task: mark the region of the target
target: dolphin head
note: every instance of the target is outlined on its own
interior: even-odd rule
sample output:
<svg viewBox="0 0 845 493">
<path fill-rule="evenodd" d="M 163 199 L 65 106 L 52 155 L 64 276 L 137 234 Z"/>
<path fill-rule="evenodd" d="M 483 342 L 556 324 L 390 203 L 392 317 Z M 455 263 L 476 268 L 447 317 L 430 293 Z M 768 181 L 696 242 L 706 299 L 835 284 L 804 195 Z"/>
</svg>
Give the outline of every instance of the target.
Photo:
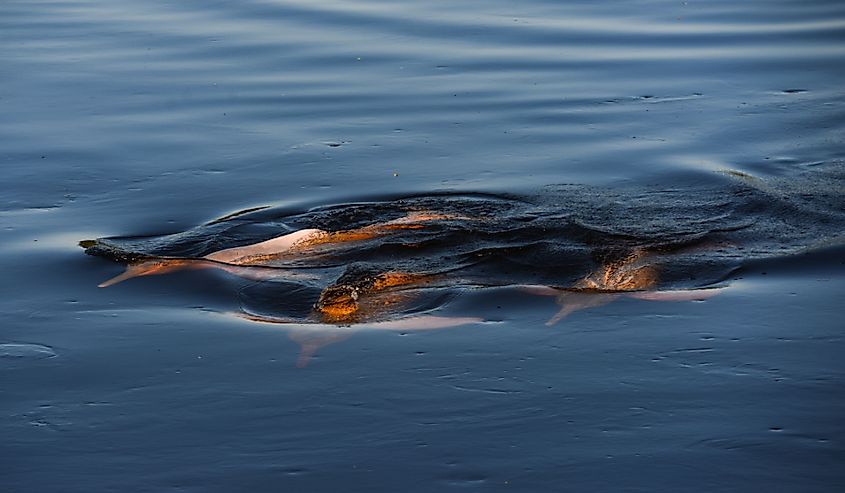
<svg viewBox="0 0 845 493">
<path fill-rule="evenodd" d="M 360 293 L 358 287 L 344 284 L 330 286 L 321 293 L 320 297 L 313 307 L 318 314 L 329 323 L 347 323 L 354 322 L 359 311 L 359 306 L 358 301 Z"/>
</svg>

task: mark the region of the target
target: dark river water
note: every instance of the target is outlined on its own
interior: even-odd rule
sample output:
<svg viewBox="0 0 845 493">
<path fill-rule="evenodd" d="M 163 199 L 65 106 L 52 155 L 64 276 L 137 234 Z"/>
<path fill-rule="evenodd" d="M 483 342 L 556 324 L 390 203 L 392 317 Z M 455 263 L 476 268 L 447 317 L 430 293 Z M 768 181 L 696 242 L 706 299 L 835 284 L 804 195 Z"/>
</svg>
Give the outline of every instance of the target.
<svg viewBox="0 0 845 493">
<path fill-rule="evenodd" d="M 845 297 L 845 3 L 838 1 L 608 1 L 165 1 L 5 0 L 0 3 L 0 270 L 0 490 L 5 492 L 664 491 L 753 491 L 836 492 L 845 490 Z M 310 228 L 356 239 L 247 265 L 222 264 L 135 277 L 103 289 L 97 285 L 146 260 L 214 263 L 201 257 Z M 354 288 L 359 316 L 328 321 L 318 309 L 327 290 Z M 427 280 L 376 294 L 373 286 L 400 271 Z"/>
</svg>

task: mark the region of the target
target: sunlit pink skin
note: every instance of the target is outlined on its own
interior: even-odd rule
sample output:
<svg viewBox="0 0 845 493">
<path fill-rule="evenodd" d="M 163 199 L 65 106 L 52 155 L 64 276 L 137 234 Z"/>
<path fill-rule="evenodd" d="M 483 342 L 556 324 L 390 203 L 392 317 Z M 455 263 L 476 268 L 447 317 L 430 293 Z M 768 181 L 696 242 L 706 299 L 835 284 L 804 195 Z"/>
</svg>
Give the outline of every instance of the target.
<svg viewBox="0 0 845 493">
<path fill-rule="evenodd" d="M 409 331 L 415 331 L 434 330 L 486 322 L 482 319 L 475 317 L 445 317 L 426 315 L 405 318 L 394 320 L 360 323 L 353 326 L 342 326 L 312 322 L 308 320 L 287 319 L 243 313 L 232 313 L 232 315 L 255 322 L 286 326 L 289 338 L 300 345 L 300 353 L 297 360 L 296 366 L 302 368 L 306 366 L 319 349 L 327 345 L 347 339 L 354 333 L 361 330 L 380 330 L 404 332 Z"/>
<path fill-rule="evenodd" d="M 201 259 L 176 259 L 160 258 L 127 265 L 124 272 L 99 284 L 98 287 L 104 288 L 135 277 L 166 274 L 181 270 L 216 269 L 222 270 L 236 276 L 247 279 L 261 281 L 283 277 L 291 279 L 314 279 L 315 275 L 295 271 L 264 267 L 234 265 Z"/>
<path fill-rule="evenodd" d="M 252 259 L 275 255 L 307 247 L 313 245 L 327 243 L 342 243 L 370 238 L 399 229 L 412 229 L 430 221 L 450 219 L 470 219 L 462 217 L 422 211 L 409 212 L 404 217 L 355 229 L 335 232 L 330 232 L 319 229 L 306 229 L 300 230 L 261 242 L 249 245 L 221 250 L 205 256 L 204 258 L 225 263 L 243 265 Z"/>
<path fill-rule="evenodd" d="M 216 251 L 198 259 L 160 258 L 128 265 L 125 272 L 100 284 L 99 287 L 107 287 L 134 277 L 165 274 L 184 269 L 195 269 L 214 268 L 223 270 L 237 276 L 255 280 L 262 280 L 283 277 L 291 279 L 314 279 L 314 276 L 300 272 L 266 267 L 261 266 L 262 258 L 300 250 L 311 245 L 334 242 L 339 243 L 369 238 L 399 229 L 413 228 L 430 221 L 450 219 L 470 219 L 465 217 L 447 215 L 415 210 L 400 218 L 347 231 L 329 232 L 318 229 L 303 229 L 286 234 L 258 243 Z"/>
<path fill-rule="evenodd" d="M 303 229 L 251 245 L 226 249 L 208 254 L 204 258 L 227 264 L 237 264 L 239 260 L 248 258 L 280 254 L 292 250 L 299 246 L 308 244 L 318 239 L 323 238 L 329 234 L 325 231 L 318 229 Z"/>
</svg>

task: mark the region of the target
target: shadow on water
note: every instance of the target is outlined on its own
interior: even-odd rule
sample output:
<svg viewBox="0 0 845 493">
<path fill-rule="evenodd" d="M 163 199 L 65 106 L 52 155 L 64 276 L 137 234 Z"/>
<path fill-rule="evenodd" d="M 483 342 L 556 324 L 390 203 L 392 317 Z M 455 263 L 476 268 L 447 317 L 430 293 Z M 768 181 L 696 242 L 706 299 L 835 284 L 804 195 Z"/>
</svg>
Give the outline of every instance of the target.
<svg viewBox="0 0 845 493">
<path fill-rule="evenodd" d="M 841 257 L 845 213 L 839 168 L 789 180 L 761 179 L 729 170 L 695 186 L 677 187 L 638 186 L 625 189 L 575 185 L 551 186 L 533 194 L 440 193 L 393 197 L 385 196 L 311 207 L 259 207 L 236 212 L 182 232 L 140 237 L 103 238 L 81 242 L 87 253 L 127 263 L 127 271 L 101 284 L 102 288 L 138 276 L 164 274 L 185 269 L 219 269 L 247 281 L 231 284 L 232 294 L 240 299 L 242 319 L 289 325 L 291 337 L 303 346 L 302 366 L 319 346 L 347 337 L 350 325 L 401 331 L 440 328 L 495 320 L 485 305 L 452 318 L 437 315 L 446 305 L 471 289 L 510 289 L 512 303 L 536 295 L 552 297 L 561 308 L 547 322 L 553 324 L 572 313 L 626 297 L 652 301 L 698 301 L 718 294 L 741 270 L 775 268 L 784 265 L 809 265 Z M 211 310 L 229 311 L 210 302 Z"/>
</svg>

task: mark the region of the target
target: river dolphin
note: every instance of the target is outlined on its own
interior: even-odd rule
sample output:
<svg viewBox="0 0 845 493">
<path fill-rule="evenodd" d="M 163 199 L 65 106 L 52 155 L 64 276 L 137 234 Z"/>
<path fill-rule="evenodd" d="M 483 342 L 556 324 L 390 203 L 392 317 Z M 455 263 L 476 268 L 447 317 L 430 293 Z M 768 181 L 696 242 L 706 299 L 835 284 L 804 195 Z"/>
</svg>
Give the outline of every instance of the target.
<svg viewBox="0 0 845 493">
<path fill-rule="evenodd" d="M 442 274 L 422 274 L 397 271 L 344 274 L 323 289 L 313 306 L 310 316 L 304 319 L 278 317 L 244 311 L 236 315 L 249 321 L 287 325 L 291 338 L 302 346 L 298 366 L 304 366 L 319 347 L 348 337 L 357 327 L 381 330 L 427 330 L 485 322 L 481 317 L 444 317 L 427 314 L 400 317 L 400 311 L 414 291 L 434 285 L 471 285 L 475 283 Z M 319 280 L 319 273 L 277 267 L 279 260 L 310 258 L 318 254 L 323 255 L 334 247 L 386 236 L 398 231 L 421 229 L 440 221 L 474 221 L 470 217 L 426 211 L 413 211 L 397 219 L 344 230 L 331 231 L 315 228 L 305 228 L 255 243 L 217 250 L 197 258 L 165 257 L 144 258 L 128 263 L 124 272 L 102 283 L 98 287 L 107 287 L 134 277 L 165 274 L 184 269 L 218 269 L 243 278 L 260 281 L 281 278 L 297 281 Z M 551 326 L 575 311 L 603 305 L 623 296 L 650 301 L 676 301 L 701 300 L 716 295 L 722 288 L 661 291 L 656 289 L 659 274 L 647 252 L 635 250 L 622 258 L 607 262 L 572 285 L 564 288 L 544 285 L 511 285 L 524 292 L 553 297 L 561 309 L 546 323 Z M 83 246 L 92 247 L 97 242 L 83 242 Z"/>
</svg>

